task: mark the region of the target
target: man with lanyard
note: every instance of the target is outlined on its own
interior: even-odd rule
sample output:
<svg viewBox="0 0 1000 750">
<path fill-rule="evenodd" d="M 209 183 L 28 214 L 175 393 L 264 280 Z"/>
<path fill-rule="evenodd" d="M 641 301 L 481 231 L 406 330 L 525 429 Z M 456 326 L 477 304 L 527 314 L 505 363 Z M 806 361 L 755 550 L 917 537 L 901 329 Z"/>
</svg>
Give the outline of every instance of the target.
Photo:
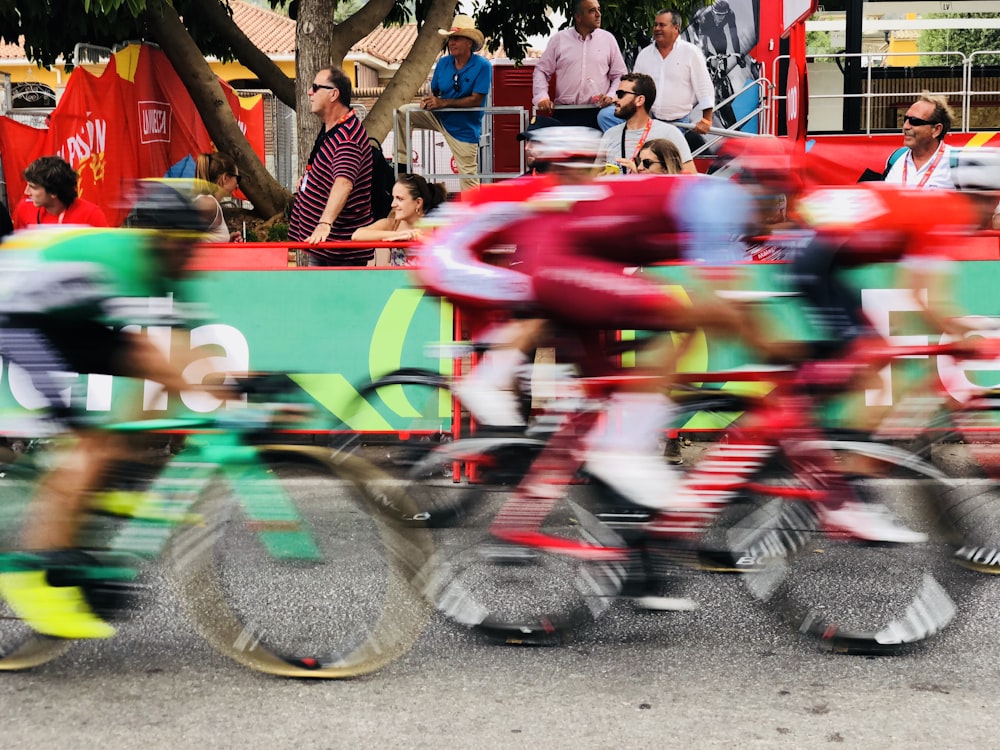
<svg viewBox="0 0 1000 750">
<path fill-rule="evenodd" d="M 610 108 L 613 103 L 612 95 L 627 69 L 617 41 L 611 33 L 601 28 L 601 9 L 598 0 L 576 0 L 573 10 L 573 26 L 562 30 L 551 37 L 533 72 L 533 101 L 539 114 L 553 117 L 566 125 L 576 125 L 598 128 L 598 108 Z M 553 75 L 555 79 L 555 94 L 550 98 L 549 87 Z"/>
<path fill-rule="evenodd" d="M 322 126 L 309 157 L 305 173 L 299 183 L 289 222 L 289 240 L 314 245 L 330 241 L 350 240 L 355 230 L 372 223 L 371 198 L 373 167 L 372 150 L 364 127 L 351 107 L 351 82 L 340 69 L 327 68 L 317 73 L 309 89 L 310 110 L 321 119 Z M 374 256 L 374 249 L 310 249 L 307 262 L 313 266 L 365 266 Z"/>
<path fill-rule="evenodd" d="M 647 109 L 654 118 L 670 123 L 690 122 L 693 107 L 701 111 L 701 117 L 694 125 L 693 131 L 700 135 L 707 134 L 712 123 L 715 100 L 714 86 L 702 51 L 697 45 L 680 38 L 680 17 L 674 10 L 664 10 L 656 15 L 653 31 L 653 43 L 639 52 L 632 71 L 649 75 L 656 85 L 658 95 L 656 105 L 647 101 Z M 605 116 L 602 111 L 601 124 L 605 127 Z"/>
<path fill-rule="evenodd" d="M 54 225 L 59 224 L 107 227 L 109 223 L 100 208 L 95 204 L 78 196 L 78 176 L 69 163 L 57 156 L 43 156 L 31 163 L 24 171 L 23 175 L 27 183 L 24 191 L 26 199 L 17 205 L 12 217 L 14 229 L 18 230 L 37 225 Z"/>
<path fill-rule="evenodd" d="M 953 120 L 953 112 L 943 97 L 935 96 L 925 90 L 908 109 L 903 119 L 903 144 L 907 151 L 893 163 L 885 179 L 886 183 L 920 189 L 927 188 L 954 189 L 950 168 L 951 148 L 944 143 L 944 138 L 951 128 Z"/>
<path fill-rule="evenodd" d="M 680 130 L 673 125 L 651 118 L 648 111 L 656 97 L 657 89 L 651 76 L 639 73 L 631 73 L 623 76 L 615 95 L 615 115 L 626 121 L 610 129 L 603 136 L 599 152 L 612 172 L 626 169 L 624 162 L 631 160 L 633 165 L 647 139 L 664 138 L 674 143 L 680 153 L 682 173 L 697 174 L 690 148 Z"/>
<path fill-rule="evenodd" d="M 473 19 L 466 15 L 457 15 L 450 29 L 440 29 L 439 34 L 446 36 L 448 53 L 436 63 L 431 83 L 431 95 L 424 97 L 419 104 L 408 104 L 398 109 L 402 124 L 397 151 L 397 165 L 406 165 L 410 147 L 410 130 L 415 127 L 441 132 L 455 160 L 459 175 L 461 190 L 479 186 L 479 166 L 478 162 L 484 103 L 491 87 L 492 67 L 483 56 L 476 54 L 484 45 L 484 36 L 475 26 Z"/>
</svg>

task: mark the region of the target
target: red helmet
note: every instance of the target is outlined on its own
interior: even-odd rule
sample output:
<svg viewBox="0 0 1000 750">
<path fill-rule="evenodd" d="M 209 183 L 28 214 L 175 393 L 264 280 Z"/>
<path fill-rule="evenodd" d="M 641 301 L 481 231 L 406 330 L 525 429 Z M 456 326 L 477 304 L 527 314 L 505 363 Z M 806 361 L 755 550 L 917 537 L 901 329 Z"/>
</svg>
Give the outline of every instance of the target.
<svg viewBox="0 0 1000 750">
<path fill-rule="evenodd" d="M 770 136 L 755 136 L 742 138 L 732 137 L 727 139 L 716 158 L 717 167 L 713 169 L 713 173 L 729 177 L 743 183 L 758 185 L 784 193 L 794 193 L 802 190 L 801 157 L 795 150 L 795 142 L 789 139 Z"/>
</svg>

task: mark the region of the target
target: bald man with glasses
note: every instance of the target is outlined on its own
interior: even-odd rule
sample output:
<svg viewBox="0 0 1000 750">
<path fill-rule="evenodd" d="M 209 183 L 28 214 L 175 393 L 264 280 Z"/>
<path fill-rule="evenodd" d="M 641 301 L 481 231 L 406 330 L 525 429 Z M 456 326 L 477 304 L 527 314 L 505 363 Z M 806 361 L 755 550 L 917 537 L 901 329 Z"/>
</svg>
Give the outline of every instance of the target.
<svg viewBox="0 0 1000 750">
<path fill-rule="evenodd" d="M 951 148 L 943 141 L 953 124 L 953 112 L 944 97 L 932 95 L 925 90 L 908 109 L 903 119 L 902 127 L 904 152 L 894 160 L 885 178 L 886 183 L 906 186 L 916 189 L 954 189 L 950 168 Z"/>
</svg>

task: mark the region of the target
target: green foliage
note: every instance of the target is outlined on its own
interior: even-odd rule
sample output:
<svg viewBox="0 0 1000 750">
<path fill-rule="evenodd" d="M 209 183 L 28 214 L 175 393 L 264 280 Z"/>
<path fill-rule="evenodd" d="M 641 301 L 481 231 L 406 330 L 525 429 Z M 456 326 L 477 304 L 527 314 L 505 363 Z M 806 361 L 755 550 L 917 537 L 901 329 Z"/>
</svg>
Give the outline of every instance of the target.
<svg viewBox="0 0 1000 750">
<path fill-rule="evenodd" d="M 830 33 L 823 31 L 809 31 L 806 36 L 807 54 L 812 55 L 828 54 L 833 51 L 831 41 Z M 833 62 L 830 58 L 824 62 Z"/>
<path fill-rule="evenodd" d="M 268 228 L 266 241 L 271 242 L 281 242 L 289 240 L 288 239 L 289 224 L 281 222 L 283 223 L 276 223 Z"/>
<path fill-rule="evenodd" d="M 961 52 L 967 56 L 976 51 L 1000 51 L 1000 29 L 929 29 L 921 32 L 918 41 L 918 49 L 923 52 L 942 52 L 946 51 Z M 960 64 L 959 58 L 952 55 L 927 55 L 922 58 L 921 65 L 955 65 Z M 1000 18 L 1000 13 L 965 14 L 947 13 L 929 14 L 926 18 Z M 1000 54 L 976 55 L 973 59 L 976 64 L 1000 64 Z"/>
</svg>

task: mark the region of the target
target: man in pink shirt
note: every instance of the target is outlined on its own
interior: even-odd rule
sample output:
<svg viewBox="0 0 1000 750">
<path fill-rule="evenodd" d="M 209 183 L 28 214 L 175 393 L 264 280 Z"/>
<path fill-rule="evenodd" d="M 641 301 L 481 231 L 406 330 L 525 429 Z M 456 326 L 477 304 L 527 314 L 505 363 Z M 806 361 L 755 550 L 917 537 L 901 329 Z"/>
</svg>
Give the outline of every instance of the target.
<svg viewBox="0 0 1000 750">
<path fill-rule="evenodd" d="M 618 86 L 621 76 L 628 72 L 617 41 L 611 33 L 600 28 L 601 10 L 598 0 L 576 0 L 574 7 L 574 24 L 552 36 L 542 56 L 533 70 L 533 100 L 538 114 L 553 117 L 564 124 L 597 127 L 597 114 L 599 109 L 613 105 L 613 95 Z M 552 77 L 555 76 L 555 93 L 551 96 L 549 89 Z"/>
<path fill-rule="evenodd" d="M 57 156 L 43 156 L 31 163 L 24 171 L 23 175 L 27 183 L 25 190 L 26 200 L 20 202 L 13 211 L 12 218 L 15 231 L 37 225 L 64 224 L 87 225 L 97 227 L 108 227 L 108 222 L 100 208 L 94 203 L 78 197 L 78 176 L 69 163 Z"/>
</svg>

